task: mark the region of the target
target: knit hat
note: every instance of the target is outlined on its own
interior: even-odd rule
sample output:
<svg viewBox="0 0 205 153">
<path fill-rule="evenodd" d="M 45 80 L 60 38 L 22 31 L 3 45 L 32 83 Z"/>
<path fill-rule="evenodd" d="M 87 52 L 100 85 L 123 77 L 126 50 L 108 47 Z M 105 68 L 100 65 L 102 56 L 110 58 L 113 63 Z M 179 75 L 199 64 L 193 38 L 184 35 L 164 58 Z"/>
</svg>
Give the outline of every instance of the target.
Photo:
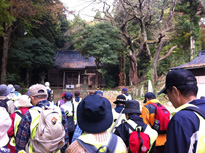
<svg viewBox="0 0 205 153">
<path fill-rule="evenodd" d="M 9 136 L 8 138 L 7 131 L 8 131 L 10 127 L 12 122 L 8 113 L 5 108 L 1 107 L 0 108 L 1 115 L 0 120 L 0 147 L 6 146 L 9 141 Z"/>
</svg>

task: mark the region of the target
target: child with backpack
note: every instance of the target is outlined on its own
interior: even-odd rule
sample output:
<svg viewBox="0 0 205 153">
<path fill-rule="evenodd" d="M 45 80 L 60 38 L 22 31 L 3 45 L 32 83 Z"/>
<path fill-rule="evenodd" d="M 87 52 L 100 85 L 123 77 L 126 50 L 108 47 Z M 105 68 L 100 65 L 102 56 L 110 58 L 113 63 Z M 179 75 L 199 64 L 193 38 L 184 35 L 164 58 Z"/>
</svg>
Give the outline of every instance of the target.
<svg viewBox="0 0 205 153">
<path fill-rule="evenodd" d="M 8 148 L 10 149 L 12 153 L 15 153 L 15 139 L 18 126 L 18 125 L 20 122 L 23 115 L 24 114 L 28 111 L 31 106 L 32 108 L 32 104 L 30 102 L 30 98 L 26 95 L 21 95 L 19 98 L 19 100 L 15 102 L 15 106 L 19 109 L 14 112 L 14 113 L 10 115 L 11 121 L 12 119 L 12 124 L 7 133 L 9 134 L 7 135 L 11 138 L 9 144 L 8 143 Z"/>
<path fill-rule="evenodd" d="M 149 92 L 145 94 L 144 105 L 142 108 L 142 113 L 141 117 L 143 118 L 144 123 L 149 125 L 158 132 L 158 137 L 156 141 L 156 149 L 157 153 L 164 153 L 165 149 L 166 135 L 167 126 L 170 120 L 170 112 L 161 104 L 160 103 L 158 99 L 156 99 L 156 95 L 154 93 L 150 92 Z"/>
<path fill-rule="evenodd" d="M 141 113 L 140 109 L 139 102 L 134 100 L 129 100 L 125 103 L 125 107 L 123 111 L 127 119 L 127 121 L 119 125 L 116 129 L 114 133 L 115 134 L 121 137 L 122 139 L 125 143 L 129 151 L 129 152 L 136 153 L 155 153 L 155 142 L 158 135 L 156 131 L 149 126 L 144 123 L 142 118 L 140 117 Z"/>
</svg>

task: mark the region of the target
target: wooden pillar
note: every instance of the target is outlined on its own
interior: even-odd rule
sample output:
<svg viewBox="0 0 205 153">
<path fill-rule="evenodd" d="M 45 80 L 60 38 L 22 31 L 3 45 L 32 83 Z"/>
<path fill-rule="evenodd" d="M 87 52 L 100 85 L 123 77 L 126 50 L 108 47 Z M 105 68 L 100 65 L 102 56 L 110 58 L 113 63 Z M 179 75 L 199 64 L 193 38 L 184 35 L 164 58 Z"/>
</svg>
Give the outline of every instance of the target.
<svg viewBox="0 0 205 153">
<path fill-rule="evenodd" d="M 80 84 L 80 72 L 78 72 L 78 84 Z"/>
<path fill-rule="evenodd" d="M 63 73 L 63 90 L 65 87 L 65 70 Z"/>
</svg>

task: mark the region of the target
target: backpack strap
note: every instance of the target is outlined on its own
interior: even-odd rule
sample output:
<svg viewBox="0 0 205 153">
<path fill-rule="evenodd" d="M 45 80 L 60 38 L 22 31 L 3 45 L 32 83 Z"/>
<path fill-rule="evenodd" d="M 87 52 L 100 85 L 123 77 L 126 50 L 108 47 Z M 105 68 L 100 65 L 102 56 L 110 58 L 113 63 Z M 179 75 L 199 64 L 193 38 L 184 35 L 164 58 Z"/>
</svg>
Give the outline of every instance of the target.
<svg viewBox="0 0 205 153">
<path fill-rule="evenodd" d="M 14 112 L 17 114 L 22 118 L 23 116 L 23 114 L 18 111 Z"/>
<path fill-rule="evenodd" d="M 129 127 L 132 131 L 138 131 L 138 130 L 142 132 L 144 132 L 147 126 L 145 123 L 142 127 L 142 129 L 141 131 L 139 128 L 137 128 L 138 127 L 139 127 L 136 123 L 137 127 L 136 125 L 136 128 L 138 129 L 135 129 L 128 123 L 126 121 L 125 125 Z"/>
<path fill-rule="evenodd" d="M 196 112 L 199 114 L 205 119 L 205 111 L 199 108 L 199 107 L 189 106 L 191 107 L 186 107 L 182 110 L 188 110 Z"/>
<path fill-rule="evenodd" d="M 74 113 L 75 113 L 73 101 L 71 101 L 72 105 L 73 117 L 74 119 Z"/>
<path fill-rule="evenodd" d="M 108 143 L 108 145 L 104 145 L 100 147 L 97 149 L 94 145 L 88 144 L 79 139 L 77 139 L 78 143 L 89 153 L 93 153 L 94 152 L 98 153 L 100 149 L 106 147 L 107 149 L 106 148 L 105 152 L 99 152 L 102 153 L 108 153 L 106 152 L 111 153 L 114 153 L 116 148 L 118 139 L 116 135 L 111 133 L 111 137 Z"/>
<path fill-rule="evenodd" d="M 111 133 L 114 133 L 114 130 L 118 123 L 121 118 L 123 110 L 125 109 L 123 108 L 120 113 L 112 128 L 111 131 Z"/>
<path fill-rule="evenodd" d="M 139 153 L 141 153 L 141 148 L 143 144 L 143 141 L 140 135 L 140 129 L 139 128 L 137 129 L 138 137 L 140 140 L 140 142 Z"/>
<path fill-rule="evenodd" d="M 79 139 L 77 139 L 78 143 L 86 150 L 86 152 L 90 153 L 93 152 L 97 152 L 97 149 L 94 145 L 88 144 Z"/>
</svg>

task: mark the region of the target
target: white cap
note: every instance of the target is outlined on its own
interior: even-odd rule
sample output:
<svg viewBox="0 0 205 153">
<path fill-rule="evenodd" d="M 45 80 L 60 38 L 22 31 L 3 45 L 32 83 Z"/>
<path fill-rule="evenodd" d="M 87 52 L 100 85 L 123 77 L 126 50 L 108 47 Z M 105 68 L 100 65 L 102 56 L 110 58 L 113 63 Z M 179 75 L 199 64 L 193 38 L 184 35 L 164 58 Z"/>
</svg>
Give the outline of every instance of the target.
<svg viewBox="0 0 205 153">
<path fill-rule="evenodd" d="M 1 107 L 0 108 L 1 115 L 0 120 L 0 147 L 6 146 L 7 145 L 9 141 L 9 136 L 8 138 L 7 132 L 11 126 L 12 121 L 11 120 L 9 115 L 5 108 Z"/>
</svg>

